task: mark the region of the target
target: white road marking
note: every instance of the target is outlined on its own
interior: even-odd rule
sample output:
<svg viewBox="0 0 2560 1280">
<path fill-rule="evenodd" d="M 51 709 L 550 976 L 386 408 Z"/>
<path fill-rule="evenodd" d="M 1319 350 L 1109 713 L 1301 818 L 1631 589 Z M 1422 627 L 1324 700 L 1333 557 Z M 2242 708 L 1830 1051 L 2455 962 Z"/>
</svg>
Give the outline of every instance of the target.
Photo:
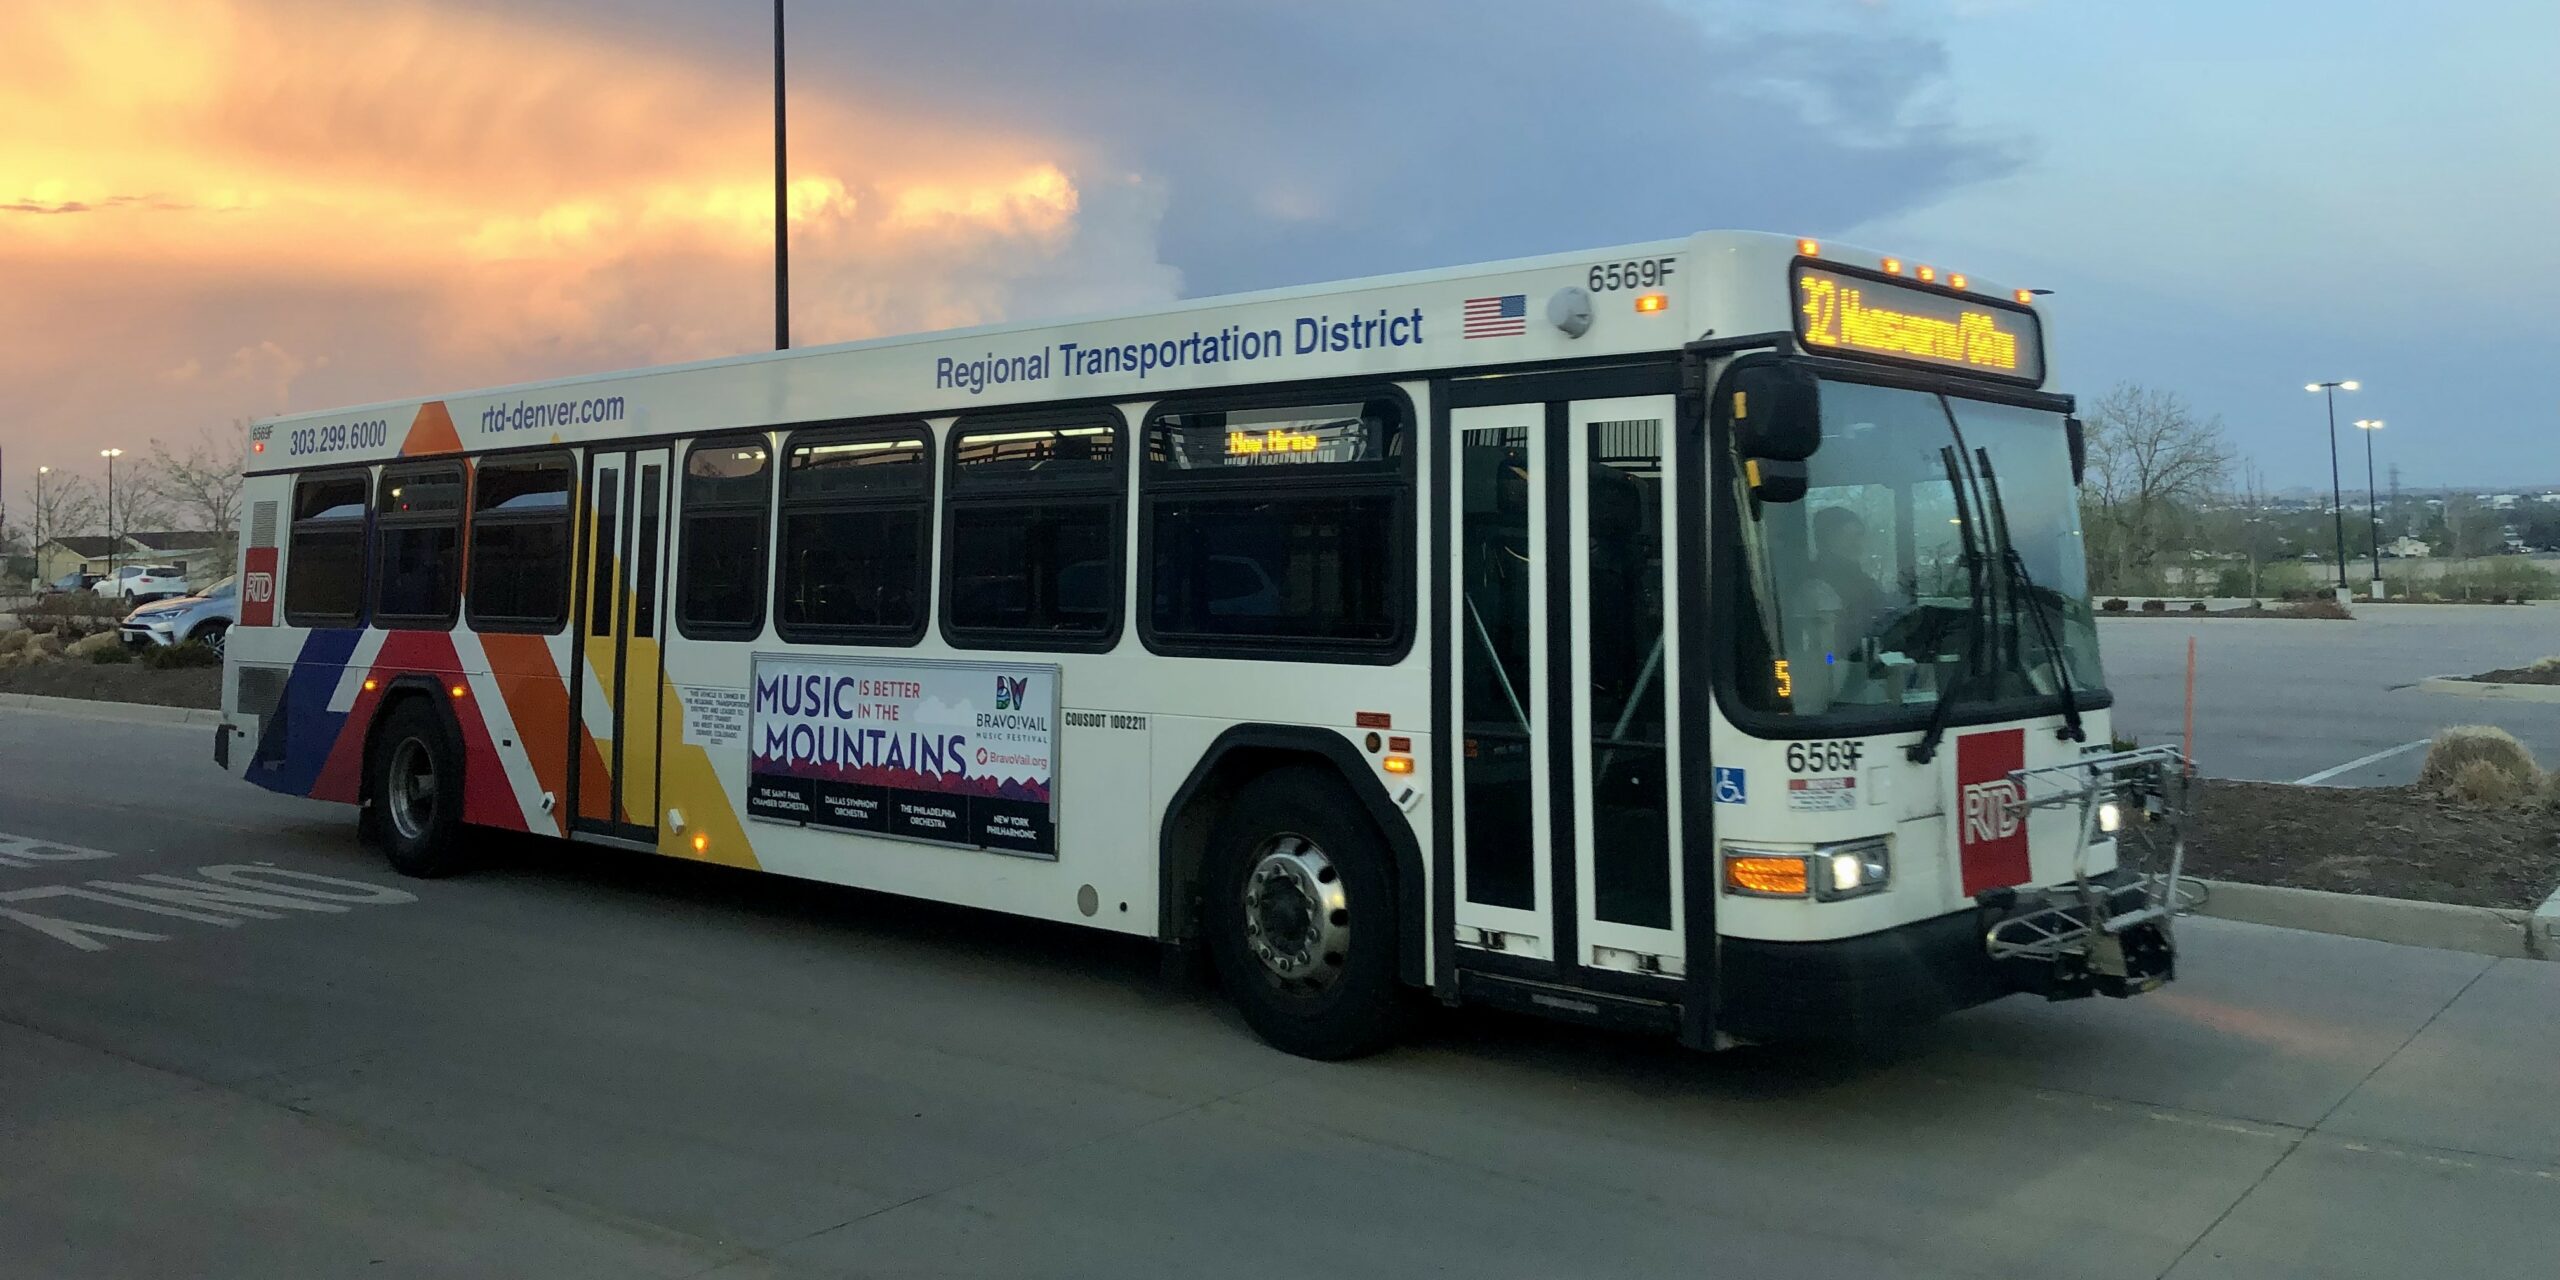
<svg viewBox="0 0 2560 1280">
<path fill-rule="evenodd" d="M 2427 744 L 2430 739 L 2421 739 L 2370 754 L 2296 780 L 2295 785 L 2317 785 L 2331 778 L 2404 753 Z"/>
</svg>

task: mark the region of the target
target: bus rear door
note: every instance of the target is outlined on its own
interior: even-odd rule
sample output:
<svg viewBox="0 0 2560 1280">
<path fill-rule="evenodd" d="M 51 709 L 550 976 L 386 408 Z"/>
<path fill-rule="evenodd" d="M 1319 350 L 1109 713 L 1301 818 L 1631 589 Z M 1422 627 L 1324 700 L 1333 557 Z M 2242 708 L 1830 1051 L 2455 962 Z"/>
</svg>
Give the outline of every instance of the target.
<svg viewBox="0 0 2560 1280">
<path fill-rule="evenodd" d="M 583 527 L 583 588 L 577 613 L 576 712 L 594 745 L 593 753 L 573 748 L 571 829 L 579 833 L 656 844 L 660 737 L 662 716 L 660 639 L 664 629 L 670 450 L 599 450 L 590 454 Z"/>
</svg>

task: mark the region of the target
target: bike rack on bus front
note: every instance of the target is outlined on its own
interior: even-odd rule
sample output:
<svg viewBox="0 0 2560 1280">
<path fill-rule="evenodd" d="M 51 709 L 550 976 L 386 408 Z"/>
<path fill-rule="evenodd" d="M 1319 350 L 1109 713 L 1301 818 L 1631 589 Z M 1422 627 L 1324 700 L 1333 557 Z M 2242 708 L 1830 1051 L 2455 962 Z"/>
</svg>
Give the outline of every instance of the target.
<svg viewBox="0 0 2560 1280">
<path fill-rule="evenodd" d="M 2170 919 L 2193 910 L 2202 897 L 2181 887 L 2192 774 L 2188 760 L 2175 747 L 2161 746 L 2087 757 L 2069 763 L 2011 771 L 2012 793 L 2006 804 L 2023 822 L 2033 809 L 2077 809 L 2078 829 L 2070 884 L 2019 896 L 2026 909 L 1992 923 L 1986 931 L 1986 947 L 1994 961 L 2047 961 L 2056 967 L 2056 998 L 2100 992 L 2122 996 L 2149 989 L 2167 978 L 2175 957 Z M 2165 868 L 2129 868 L 2124 849 L 2138 826 L 2154 833 L 2152 843 L 2167 843 Z M 2118 867 L 2113 874 L 2094 875 L 2089 863 L 2094 845 L 2107 838 L 2117 841 Z M 2112 800 L 2119 816 L 2114 831 L 2102 830 L 2101 808 Z"/>
</svg>

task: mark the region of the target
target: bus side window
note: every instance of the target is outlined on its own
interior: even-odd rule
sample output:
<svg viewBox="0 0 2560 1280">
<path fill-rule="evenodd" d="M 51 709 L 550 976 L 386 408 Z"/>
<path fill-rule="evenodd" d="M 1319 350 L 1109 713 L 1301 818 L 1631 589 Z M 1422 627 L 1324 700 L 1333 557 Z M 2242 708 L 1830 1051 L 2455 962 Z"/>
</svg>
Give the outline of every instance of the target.
<svg viewBox="0 0 2560 1280">
<path fill-rule="evenodd" d="M 456 618 L 460 591 L 464 472 L 459 461 L 384 469 L 378 486 L 374 616 L 376 625 L 418 629 L 449 628 Z"/>
<path fill-rule="evenodd" d="M 368 471 L 301 475 L 295 483 L 284 596 L 284 614 L 287 625 L 307 627 L 346 627 L 358 625 L 363 617 L 366 539 L 370 509 Z"/>
<path fill-rule="evenodd" d="M 952 436 L 942 609 L 945 633 L 956 647 L 1105 650 L 1117 639 L 1123 610 L 1123 563 L 1120 512 L 1126 476 L 1119 424 L 1108 417 L 994 424 L 955 430 Z"/>
<path fill-rule="evenodd" d="M 567 453 L 484 459 L 476 469 L 469 537 L 467 611 L 472 628 L 481 631 L 556 634 L 567 621 L 571 573 L 571 495 L 573 464 Z"/>
<path fill-rule="evenodd" d="M 696 639 L 751 639 L 763 634 L 772 476 L 768 439 L 758 434 L 700 441 L 688 451 L 680 491 L 680 520 L 676 583 L 678 631 Z"/>
<path fill-rule="evenodd" d="M 776 625 L 785 640 L 821 643 L 913 644 L 924 628 L 932 489 L 927 431 L 919 424 L 882 429 L 795 433 L 786 443 L 776 581 Z"/>
<path fill-rule="evenodd" d="M 1147 596 L 1142 634 L 1153 651 L 1204 656 L 1240 654 L 1293 661 L 1393 661 L 1411 636 L 1413 554 L 1411 481 L 1405 445 L 1410 413 L 1400 397 L 1380 396 L 1361 402 L 1273 405 L 1267 401 L 1159 411 L 1147 421 L 1143 541 Z"/>
</svg>

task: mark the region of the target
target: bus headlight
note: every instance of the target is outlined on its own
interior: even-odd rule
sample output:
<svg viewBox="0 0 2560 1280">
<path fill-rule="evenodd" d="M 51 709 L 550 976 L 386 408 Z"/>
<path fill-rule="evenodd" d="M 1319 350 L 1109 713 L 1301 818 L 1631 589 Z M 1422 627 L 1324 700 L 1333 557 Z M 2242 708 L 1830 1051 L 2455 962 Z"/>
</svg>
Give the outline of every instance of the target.
<svg viewBox="0 0 2560 1280">
<path fill-rule="evenodd" d="M 1891 873 L 1889 840 L 1877 837 L 1845 844 L 1821 846 L 1813 858 L 1822 873 L 1816 895 L 1819 900 L 1834 901 L 1881 891 L 1889 885 Z"/>
<path fill-rule="evenodd" d="M 2108 800 L 2100 803 L 2097 809 L 2097 825 L 2100 833 L 2111 834 L 2118 832 L 2122 824 L 2122 810 L 2118 801 Z"/>
<path fill-rule="evenodd" d="M 1815 899 L 1819 901 L 1839 901 L 1881 891 L 1889 886 L 1891 874 L 1889 840 L 1883 836 L 1849 842 L 1815 846 L 1810 852 L 1728 847 L 1723 853 L 1723 887 L 1728 893 L 1746 896 Z"/>
</svg>

